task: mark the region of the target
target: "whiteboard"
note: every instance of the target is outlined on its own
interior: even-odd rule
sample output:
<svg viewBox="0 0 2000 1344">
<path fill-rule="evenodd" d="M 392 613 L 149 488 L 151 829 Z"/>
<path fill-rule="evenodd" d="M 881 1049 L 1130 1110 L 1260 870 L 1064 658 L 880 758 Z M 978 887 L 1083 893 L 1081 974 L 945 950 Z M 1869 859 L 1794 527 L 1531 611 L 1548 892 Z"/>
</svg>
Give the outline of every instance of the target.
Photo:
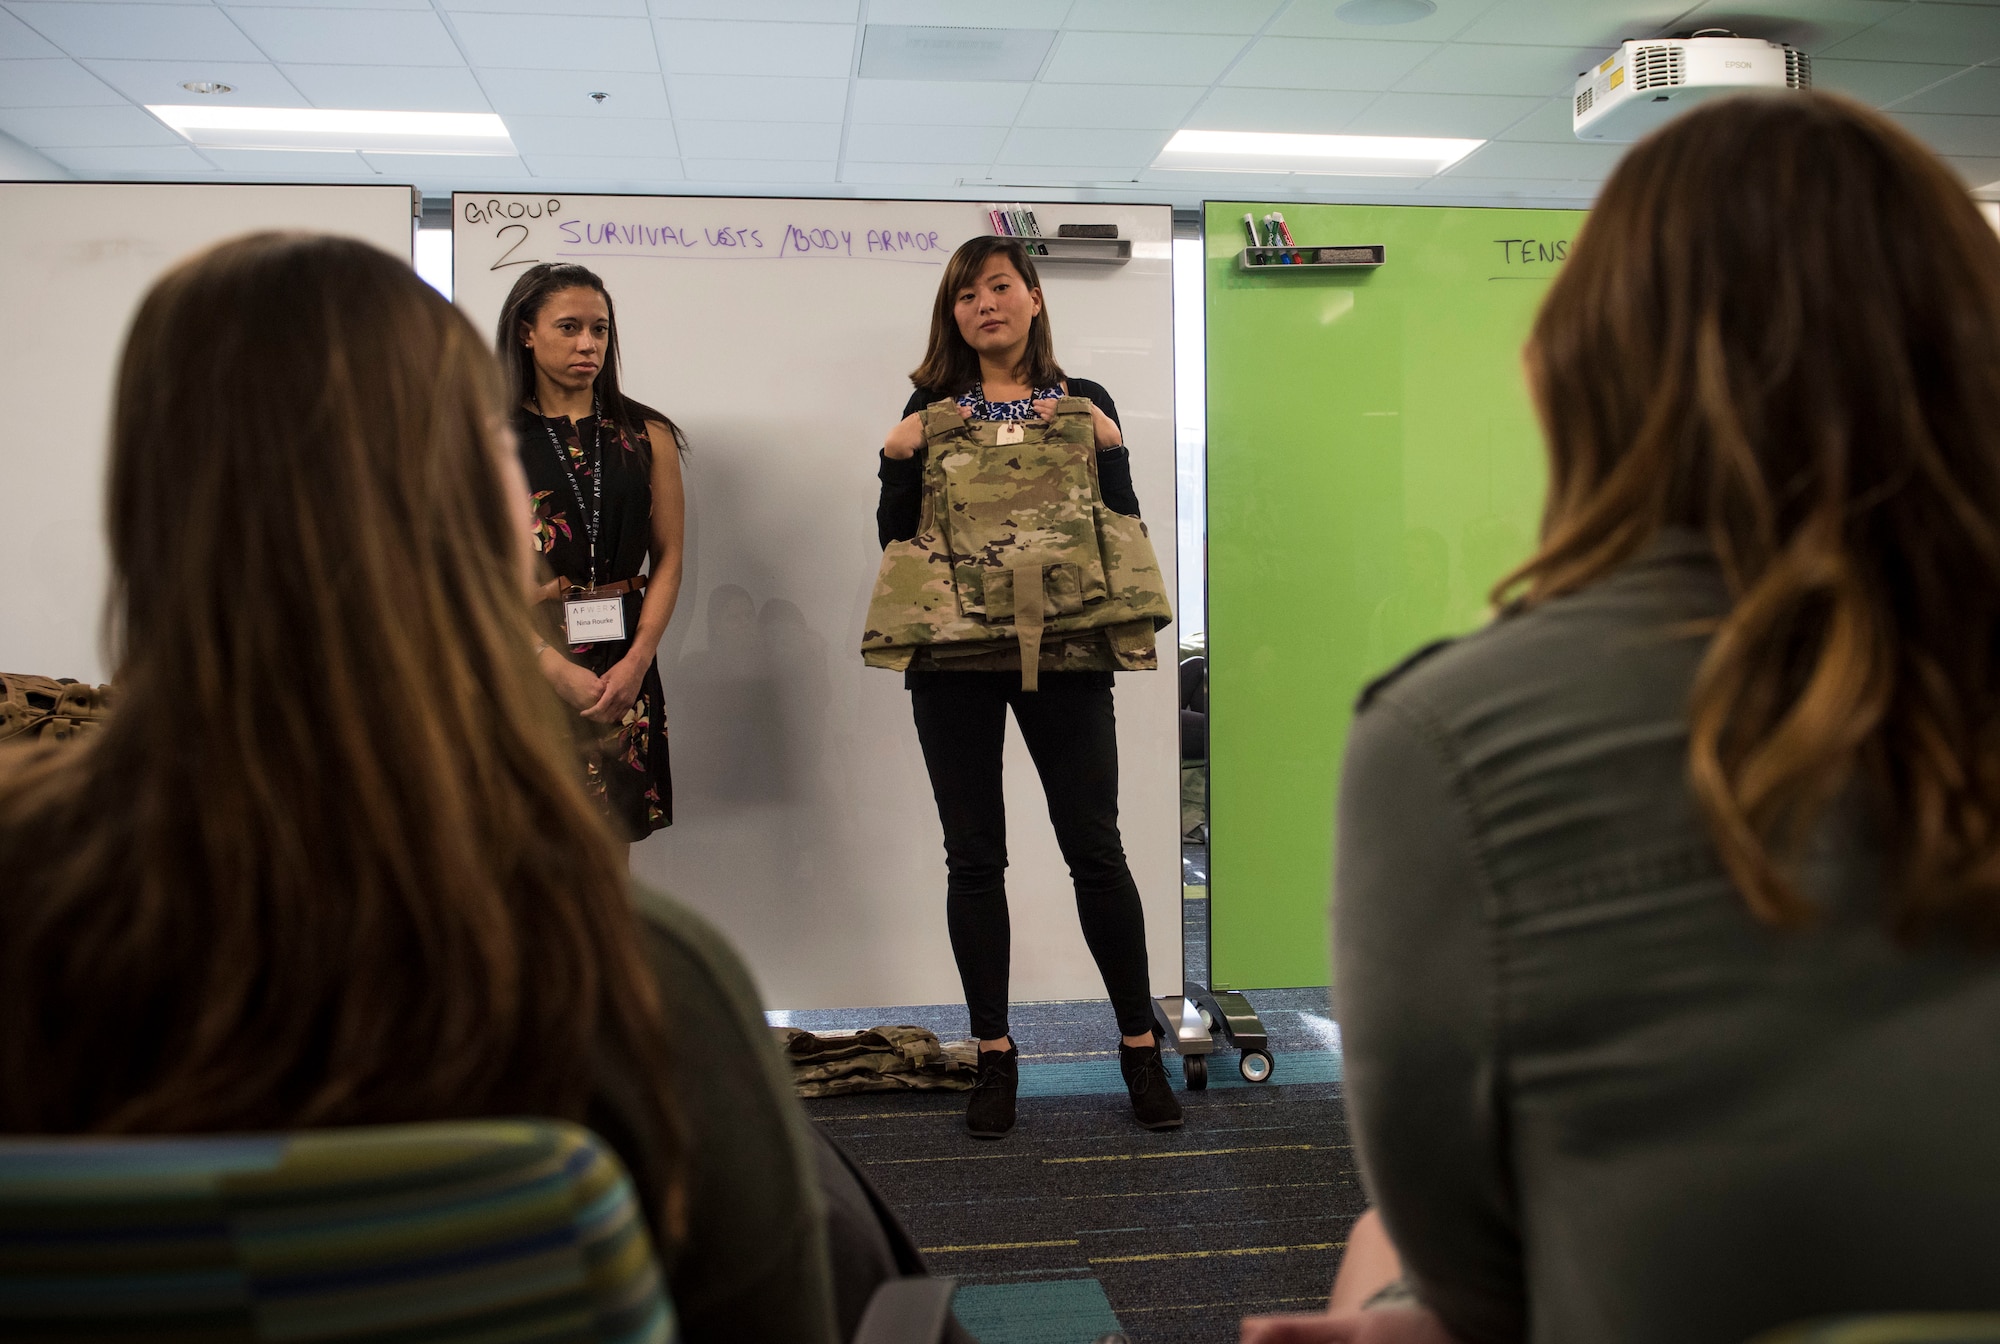
<svg viewBox="0 0 2000 1344">
<path fill-rule="evenodd" d="M 773 1009 L 941 1003 L 962 999 L 946 932 L 943 840 L 900 673 L 862 666 L 858 640 L 880 553 L 875 531 L 877 449 L 908 398 L 945 259 L 967 237 L 990 231 L 984 206 L 960 202 L 466 194 L 454 197 L 455 299 L 489 332 L 520 270 L 537 260 L 581 262 L 603 276 L 617 306 L 625 389 L 677 419 L 688 435 L 689 555 L 680 604 L 660 650 L 673 760 L 676 824 L 634 847 L 634 870 L 711 917 L 747 956 Z M 1059 359 L 1070 374 L 1102 382 L 1118 403 L 1137 485 L 1172 594 L 1175 530 L 1169 206 L 1035 205 L 1046 232 L 1063 222 L 1116 222 L 1136 255 L 1127 265 L 1046 264 L 1041 271 Z M 1179 993 L 1181 969 L 1176 630 L 1159 633 L 1162 671 L 1117 676 L 1123 840 L 1145 904 L 1154 993 Z M 1010 721 L 1006 762 L 1014 1000 L 1103 997 L 1104 990 L 1079 932 L 1071 886 L 1054 841 L 1038 779 Z"/>
<path fill-rule="evenodd" d="M 131 317 L 150 285 L 177 261 L 211 244 L 257 229 L 304 229 L 355 236 L 409 260 L 414 222 L 411 187 L 349 186 L 0 182 L 0 289 L 8 317 L 0 326 L 0 397 L 16 412 L 19 431 L 0 441 L 0 477 L 11 516 L 0 530 L 0 670 L 103 682 L 109 675 L 98 645 L 109 570 L 102 518 L 112 392 L 118 360 Z"/>
</svg>

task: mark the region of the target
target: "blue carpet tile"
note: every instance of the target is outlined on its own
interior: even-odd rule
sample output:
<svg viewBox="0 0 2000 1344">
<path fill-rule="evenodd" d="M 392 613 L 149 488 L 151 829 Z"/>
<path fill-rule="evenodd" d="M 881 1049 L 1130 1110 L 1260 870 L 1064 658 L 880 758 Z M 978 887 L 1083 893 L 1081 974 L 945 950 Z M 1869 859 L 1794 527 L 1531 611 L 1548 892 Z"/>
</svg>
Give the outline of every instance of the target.
<svg viewBox="0 0 2000 1344">
<path fill-rule="evenodd" d="M 1338 1030 L 1328 1018 L 1324 990 L 1252 992 L 1279 1063 L 1271 1082 L 1251 1086 L 1238 1077 L 1233 1050 L 1215 1052 L 1207 1092 L 1179 1092 L 1188 1120 L 1180 1131 L 1147 1132 L 1134 1125 L 1117 1070 L 1115 1024 L 1104 1001 L 1016 1004 L 1011 1017 L 1023 1060 L 1019 1125 L 997 1143 L 971 1140 L 962 1130 L 963 1093 L 872 1094 L 808 1101 L 809 1115 L 857 1158 L 916 1237 L 935 1272 L 960 1278 L 960 1320 L 987 1344 L 1083 1344 L 1116 1325 L 1139 1344 L 1229 1344 L 1248 1312 L 1313 1310 L 1324 1301 L 1348 1227 L 1364 1207 L 1341 1101 Z M 816 1030 L 842 1030 L 894 1021 L 926 1026 L 948 1040 L 967 1035 L 961 1004 L 773 1014 L 777 1020 Z M 1170 1075 L 1181 1085 L 1177 1058 L 1168 1053 Z"/>
</svg>

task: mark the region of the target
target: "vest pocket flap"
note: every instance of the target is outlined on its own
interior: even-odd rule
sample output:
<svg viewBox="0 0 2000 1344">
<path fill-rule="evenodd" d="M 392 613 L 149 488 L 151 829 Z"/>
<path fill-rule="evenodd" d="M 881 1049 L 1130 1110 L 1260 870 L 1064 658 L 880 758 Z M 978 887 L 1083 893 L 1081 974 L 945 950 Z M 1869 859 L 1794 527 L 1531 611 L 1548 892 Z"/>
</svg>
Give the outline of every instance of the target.
<svg viewBox="0 0 2000 1344">
<path fill-rule="evenodd" d="M 1042 566 L 1045 611 L 1052 615 L 1073 614 L 1082 611 L 1084 603 L 1084 574 L 1079 565 L 1063 562 Z M 1013 621 L 1015 613 L 1015 570 L 1007 568 L 966 566 L 974 571 L 984 615 L 989 622 Z"/>
</svg>

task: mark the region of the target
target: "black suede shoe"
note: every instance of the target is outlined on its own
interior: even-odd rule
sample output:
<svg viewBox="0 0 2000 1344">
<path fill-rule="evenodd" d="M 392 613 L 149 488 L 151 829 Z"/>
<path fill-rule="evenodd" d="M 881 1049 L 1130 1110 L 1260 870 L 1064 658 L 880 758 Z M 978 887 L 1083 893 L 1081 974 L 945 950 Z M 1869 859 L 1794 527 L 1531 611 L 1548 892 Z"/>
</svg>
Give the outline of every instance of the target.
<svg viewBox="0 0 2000 1344">
<path fill-rule="evenodd" d="M 971 1094 L 966 1114 L 967 1129 L 974 1138 L 995 1139 L 1005 1136 L 1014 1126 L 1016 1115 L 1016 1094 L 1018 1083 L 1018 1048 L 1011 1044 L 1003 1051 L 981 1050 L 978 1055 L 978 1077 Z"/>
<path fill-rule="evenodd" d="M 1132 1047 L 1120 1042 L 1119 1052 L 1121 1072 L 1128 1087 L 1135 1117 L 1140 1125 L 1149 1129 L 1167 1129 L 1180 1127 L 1183 1122 L 1182 1109 L 1174 1095 L 1165 1071 L 1160 1049 L 1157 1043 L 1143 1047 Z"/>
</svg>

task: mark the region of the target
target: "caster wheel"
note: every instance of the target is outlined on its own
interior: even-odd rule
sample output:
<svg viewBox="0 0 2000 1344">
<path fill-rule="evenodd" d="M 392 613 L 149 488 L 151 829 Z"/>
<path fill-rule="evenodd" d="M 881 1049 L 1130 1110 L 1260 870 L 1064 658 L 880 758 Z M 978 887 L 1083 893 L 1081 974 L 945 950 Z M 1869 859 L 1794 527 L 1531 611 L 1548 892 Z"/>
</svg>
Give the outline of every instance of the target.
<svg viewBox="0 0 2000 1344">
<path fill-rule="evenodd" d="M 1242 1052 L 1239 1062 L 1239 1070 L 1243 1078 L 1250 1083 L 1263 1083 L 1270 1078 L 1275 1068 L 1275 1061 L 1269 1053 L 1259 1050 Z"/>
<path fill-rule="evenodd" d="M 1208 1030 L 1213 1031 L 1215 1024 L 1213 1017 L 1206 1007 L 1198 1007 L 1198 1014 L 1203 1027 Z"/>
<path fill-rule="evenodd" d="M 1207 1089 L 1207 1061 L 1205 1055 L 1184 1056 L 1182 1062 L 1186 1089 L 1190 1091 L 1202 1091 Z"/>
</svg>

